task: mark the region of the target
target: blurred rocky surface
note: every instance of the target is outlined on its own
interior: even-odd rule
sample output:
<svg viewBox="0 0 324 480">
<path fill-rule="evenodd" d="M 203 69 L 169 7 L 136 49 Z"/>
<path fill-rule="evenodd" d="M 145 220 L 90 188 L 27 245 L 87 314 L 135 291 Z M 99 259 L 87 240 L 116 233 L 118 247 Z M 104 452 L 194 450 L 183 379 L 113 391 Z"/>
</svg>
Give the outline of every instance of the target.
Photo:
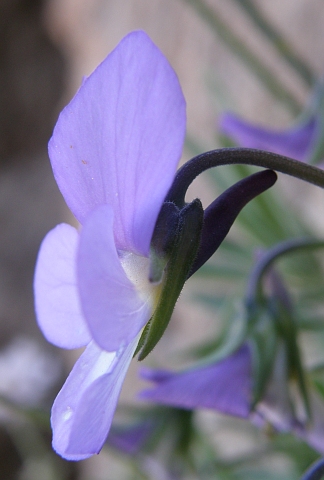
<svg viewBox="0 0 324 480">
<path fill-rule="evenodd" d="M 0 149 L 0 163 L 12 163 L 20 159 L 26 163 L 26 157 L 32 156 L 41 149 L 43 150 L 50 135 L 54 120 L 55 107 L 64 87 L 65 65 L 63 55 L 50 38 L 44 25 L 43 18 L 44 0 L 1 0 L 0 5 Z"/>
<path fill-rule="evenodd" d="M 47 156 L 47 145 L 57 114 L 57 104 L 64 90 L 65 80 L 65 62 L 63 54 L 51 39 L 43 20 L 45 0 L 0 0 L 0 349 L 0 395 L 25 407 L 35 405 L 41 396 L 54 396 L 49 391 L 58 381 L 58 359 L 47 357 L 54 354 L 38 330 L 35 319 L 32 288 L 34 267 L 39 244 L 48 230 L 64 218 L 65 206 L 55 184 Z M 0 448 L 0 480 L 31 479 L 24 470 L 26 466 L 25 456 L 32 451 L 24 448 L 33 439 L 28 428 L 25 442 L 21 436 L 20 426 L 11 428 L 13 421 L 9 410 L 1 407 Z M 33 338 L 42 343 L 42 355 L 40 348 Z"/>
<path fill-rule="evenodd" d="M 47 156 L 47 145 L 55 120 L 57 103 L 64 91 L 65 79 L 65 63 L 63 54 L 50 38 L 43 21 L 45 1 L 41 0 L 1 0 L 0 5 L 0 232 L 0 345 L 18 331 L 37 333 L 34 318 L 32 288 L 33 271 L 39 243 L 48 229 L 62 219 L 63 204 L 52 176 Z"/>
</svg>

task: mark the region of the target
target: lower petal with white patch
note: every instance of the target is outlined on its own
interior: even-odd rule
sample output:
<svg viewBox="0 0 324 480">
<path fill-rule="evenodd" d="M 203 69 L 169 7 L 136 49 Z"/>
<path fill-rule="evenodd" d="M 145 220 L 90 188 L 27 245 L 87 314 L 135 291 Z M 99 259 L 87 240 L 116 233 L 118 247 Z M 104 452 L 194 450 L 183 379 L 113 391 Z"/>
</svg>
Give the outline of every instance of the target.
<svg viewBox="0 0 324 480">
<path fill-rule="evenodd" d="M 53 431 L 53 447 L 59 455 L 69 460 L 82 460 L 100 451 L 109 431 L 123 382 L 138 341 L 138 337 L 123 349 L 116 352 L 107 352 L 100 349 L 95 343 L 91 342 L 76 363 L 55 401 L 52 410 L 51 422 Z"/>
</svg>

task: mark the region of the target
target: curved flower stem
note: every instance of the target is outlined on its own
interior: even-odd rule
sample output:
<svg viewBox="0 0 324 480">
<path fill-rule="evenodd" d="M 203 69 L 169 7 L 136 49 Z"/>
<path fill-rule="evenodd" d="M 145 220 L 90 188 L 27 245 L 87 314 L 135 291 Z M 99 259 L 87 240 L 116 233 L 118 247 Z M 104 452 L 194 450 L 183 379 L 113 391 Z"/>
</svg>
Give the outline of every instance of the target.
<svg viewBox="0 0 324 480">
<path fill-rule="evenodd" d="M 247 67 L 251 71 L 255 74 L 272 95 L 287 106 L 294 115 L 299 114 L 301 109 L 300 103 L 295 98 L 288 89 L 285 88 L 277 79 L 269 68 L 252 52 L 232 30 L 229 26 L 225 24 L 215 12 L 214 9 L 210 8 L 203 0 L 185 0 L 187 3 L 192 5 L 200 16 L 222 40 L 240 59 Z"/>
<path fill-rule="evenodd" d="M 309 87 L 313 86 L 316 80 L 316 79 L 310 67 L 296 54 L 291 46 L 283 36 L 278 32 L 274 26 L 269 23 L 267 19 L 251 0 L 235 0 L 246 13 L 272 44 L 279 54 Z"/>
<path fill-rule="evenodd" d="M 324 188 L 324 171 L 318 168 L 284 156 L 261 150 L 245 148 L 222 148 L 224 149 L 213 150 L 199 155 L 190 160 L 179 169 L 177 173 L 174 181 L 166 197 L 165 201 L 169 201 L 173 202 L 180 208 L 184 205 L 186 192 L 193 180 L 201 173 L 210 168 L 223 165 L 241 164 L 252 165 L 274 170 L 303 180 L 318 186 Z"/>
<path fill-rule="evenodd" d="M 321 459 L 315 462 L 305 473 L 301 478 L 300 480 L 320 480 L 324 475 L 324 458 L 321 458 Z"/>
<path fill-rule="evenodd" d="M 311 250 L 324 247 L 324 240 L 316 240 L 309 238 L 303 238 L 301 239 L 294 239 L 281 242 L 271 249 L 267 251 L 255 265 L 249 278 L 246 294 L 246 303 L 248 307 L 254 305 L 256 298 L 260 295 L 261 283 L 263 277 L 267 271 L 277 259 L 285 254 L 293 252 L 300 249 L 309 249 Z"/>
</svg>

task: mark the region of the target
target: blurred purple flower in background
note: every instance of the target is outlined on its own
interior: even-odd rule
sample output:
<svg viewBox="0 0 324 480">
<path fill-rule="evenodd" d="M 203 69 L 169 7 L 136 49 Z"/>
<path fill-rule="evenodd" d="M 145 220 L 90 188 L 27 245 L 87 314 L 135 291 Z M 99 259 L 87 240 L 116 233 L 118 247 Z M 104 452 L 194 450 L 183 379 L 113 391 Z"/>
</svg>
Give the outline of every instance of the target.
<svg viewBox="0 0 324 480">
<path fill-rule="evenodd" d="M 145 390 L 140 393 L 140 398 L 160 404 L 189 409 L 203 408 L 214 409 L 223 413 L 248 418 L 250 411 L 252 384 L 251 357 L 248 345 L 243 345 L 239 350 L 221 361 L 175 373 L 159 370 L 141 369 L 141 377 L 155 383 L 154 388 Z"/>
<path fill-rule="evenodd" d="M 248 419 L 260 429 L 270 424 L 277 432 L 289 432 L 301 438 L 316 450 L 324 455 L 324 408 L 323 403 L 315 392 L 311 390 L 312 419 L 310 423 L 306 418 L 299 420 L 292 404 L 286 374 L 281 355 L 277 355 L 273 373 L 262 398 L 253 411 L 251 409 L 253 381 L 252 374 L 252 359 L 250 347 L 244 343 L 238 350 L 223 360 L 179 372 L 174 372 L 163 370 L 141 369 L 140 375 L 144 379 L 154 383 L 154 388 L 143 390 L 139 395 L 140 399 L 163 405 L 191 410 L 206 408 L 226 414 Z"/>
<path fill-rule="evenodd" d="M 317 134 L 317 122 L 315 117 L 311 117 L 304 121 L 296 124 L 288 129 L 284 130 L 267 129 L 250 123 L 229 112 L 221 114 L 219 121 L 219 132 L 233 139 L 239 146 L 264 150 L 290 157 L 297 160 L 307 162 L 312 150 L 312 147 Z"/>
<path fill-rule="evenodd" d="M 123 427 L 118 427 L 113 425 L 108 438 L 107 443 L 108 445 L 129 455 L 134 455 L 138 453 L 143 447 L 150 437 L 155 430 L 156 426 L 152 419 L 149 419 L 138 422 L 135 424 Z"/>
<path fill-rule="evenodd" d="M 55 400 L 52 411 L 53 447 L 60 455 L 71 460 L 80 460 L 99 452 L 107 436 L 123 381 L 143 327 L 151 316 L 159 289 L 148 281 L 150 242 L 157 217 L 166 194 L 172 182 L 181 154 L 185 131 L 185 103 L 177 77 L 165 58 L 144 32 L 130 33 L 86 80 L 70 103 L 61 113 L 49 145 L 49 153 L 55 178 L 68 206 L 82 225 L 80 233 L 70 225 L 62 224 L 50 231 L 43 241 L 38 258 L 35 276 L 35 300 L 38 323 L 47 339 L 61 348 L 75 348 L 87 345 Z"/>
</svg>

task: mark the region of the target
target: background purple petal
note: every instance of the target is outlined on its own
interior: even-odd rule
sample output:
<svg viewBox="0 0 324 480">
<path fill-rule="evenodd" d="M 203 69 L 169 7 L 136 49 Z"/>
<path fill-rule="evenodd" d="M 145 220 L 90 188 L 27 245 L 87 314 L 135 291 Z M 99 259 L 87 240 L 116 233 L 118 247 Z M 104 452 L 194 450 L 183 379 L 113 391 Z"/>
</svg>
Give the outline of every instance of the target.
<svg viewBox="0 0 324 480">
<path fill-rule="evenodd" d="M 79 237 L 77 230 L 68 224 L 61 224 L 49 232 L 42 242 L 37 261 L 34 281 L 36 314 L 38 323 L 46 339 L 56 345 L 63 348 L 76 348 L 86 345 L 90 341 L 91 337 L 82 313 L 76 283 L 76 253 Z"/>
<path fill-rule="evenodd" d="M 172 182 L 181 154 L 185 131 L 185 103 L 177 77 L 165 58 L 144 32 L 137 31 L 126 36 L 117 47 L 84 82 L 74 98 L 61 114 L 49 145 L 49 152 L 56 181 L 68 205 L 81 224 L 87 215 L 95 206 L 106 203 L 112 206 L 115 214 L 114 232 L 118 248 L 147 254 L 155 222 L 163 200 Z"/>
<path fill-rule="evenodd" d="M 307 155 L 310 151 L 311 146 L 316 130 L 316 122 L 314 118 L 310 118 L 307 122 L 298 124 L 295 126 L 285 130 L 274 130 L 261 127 L 250 123 L 239 118 L 233 114 L 229 113 L 225 113 L 220 117 L 219 124 L 219 129 L 221 133 L 225 134 L 234 140 L 238 145 L 243 147 L 260 149 L 269 151 L 297 159 L 295 160 L 307 161 Z"/>
<path fill-rule="evenodd" d="M 118 350 L 121 345 L 128 344 L 139 332 L 150 318 L 151 312 L 151 304 L 150 299 L 146 300 L 141 298 L 133 283 L 129 280 L 122 266 L 116 250 L 113 235 L 113 213 L 111 207 L 104 205 L 96 209 L 87 219 L 81 231 L 78 258 L 78 283 L 82 308 L 90 330 L 94 339 L 100 347 L 108 351 Z"/>
<path fill-rule="evenodd" d="M 150 390 L 145 390 L 140 393 L 140 398 L 162 404 L 190 409 L 203 408 L 214 409 L 224 413 L 244 417 L 248 417 L 250 411 L 251 391 L 252 386 L 250 353 L 247 346 L 243 346 L 235 353 L 229 357 L 217 363 L 198 368 L 177 373 L 162 371 L 157 371 L 146 369 L 141 371 L 141 376 L 156 383 L 155 387 Z"/>
<path fill-rule="evenodd" d="M 53 447 L 60 455 L 69 460 L 81 460 L 99 452 L 108 434 L 124 378 L 136 347 L 138 339 L 136 339 L 123 350 L 109 353 L 102 350 L 93 342 L 90 343 L 75 365 L 53 404 L 51 421 L 53 432 Z"/>
<path fill-rule="evenodd" d="M 133 425 L 122 427 L 113 426 L 108 437 L 107 444 L 129 455 L 133 455 L 139 452 L 140 450 L 147 441 L 154 431 L 155 425 L 151 419 L 139 422 Z"/>
</svg>

